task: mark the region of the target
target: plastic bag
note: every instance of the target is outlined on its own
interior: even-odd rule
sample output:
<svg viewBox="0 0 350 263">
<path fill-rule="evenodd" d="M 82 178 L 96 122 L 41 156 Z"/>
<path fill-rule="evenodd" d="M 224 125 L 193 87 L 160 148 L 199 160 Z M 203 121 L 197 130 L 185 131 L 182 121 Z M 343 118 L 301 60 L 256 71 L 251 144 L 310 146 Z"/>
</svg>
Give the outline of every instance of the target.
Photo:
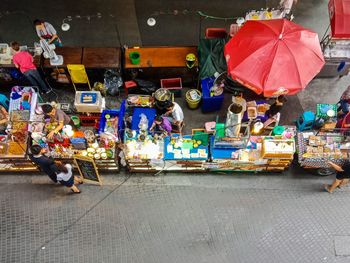
<svg viewBox="0 0 350 263">
<path fill-rule="evenodd" d="M 133 80 L 137 83 L 137 86 L 141 94 L 150 95 L 152 95 L 158 88 L 153 82 L 145 80 L 137 79 Z"/>
<path fill-rule="evenodd" d="M 104 86 L 107 90 L 108 94 L 115 96 L 118 94 L 119 94 L 119 90 L 123 85 L 123 81 L 121 75 L 118 71 L 114 70 L 106 70 L 105 74 L 104 75 Z"/>
<path fill-rule="evenodd" d="M 140 121 L 138 126 L 140 129 L 141 130 L 147 130 L 149 126 L 149 123 L 147 118 L 145 114 L 141 113 L 140 116 Z"/>
</svg>

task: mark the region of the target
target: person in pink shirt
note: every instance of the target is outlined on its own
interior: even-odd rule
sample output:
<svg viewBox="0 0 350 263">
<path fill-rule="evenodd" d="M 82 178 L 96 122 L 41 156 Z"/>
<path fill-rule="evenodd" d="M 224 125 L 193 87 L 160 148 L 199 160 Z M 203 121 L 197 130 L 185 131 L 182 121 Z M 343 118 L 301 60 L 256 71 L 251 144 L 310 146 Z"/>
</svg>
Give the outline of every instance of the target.
<svg viewBox="0 0 350 263">
<path fill-rule="evenodd" d="M 20 47 L 18 42 L 13 42 L 12 41 L 11 46 L 15 53 L 13 56 L 13 62 L 18 69 L 22 72 L 33 86 L 38 86 L 41 92 L 45 94 L 50 92 L 51 90 L 47 85 L 40 75 L 36 67 L 33 62 L 33 58 L 31 54 L 29 52 L 20 50 Z"/>
</svg>

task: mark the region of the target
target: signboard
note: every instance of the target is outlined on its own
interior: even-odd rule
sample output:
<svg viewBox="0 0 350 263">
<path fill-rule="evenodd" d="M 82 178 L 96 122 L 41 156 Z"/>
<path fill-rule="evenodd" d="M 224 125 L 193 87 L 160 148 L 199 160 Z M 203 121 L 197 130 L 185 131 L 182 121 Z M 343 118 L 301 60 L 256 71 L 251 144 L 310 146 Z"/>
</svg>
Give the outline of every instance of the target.
<svg viewBox="0 0 350 263">
<path fill-rule="evenodd" d="M 74 160 L 78 168 L 80 174 L 84 179 L 97 182 L 101 185 L 101 181 L 99 175 L 98 170 L 95 163 L 93 159 L 91 158 L 80 156 L 76 156 L 75 155 Z"/>
</svg>

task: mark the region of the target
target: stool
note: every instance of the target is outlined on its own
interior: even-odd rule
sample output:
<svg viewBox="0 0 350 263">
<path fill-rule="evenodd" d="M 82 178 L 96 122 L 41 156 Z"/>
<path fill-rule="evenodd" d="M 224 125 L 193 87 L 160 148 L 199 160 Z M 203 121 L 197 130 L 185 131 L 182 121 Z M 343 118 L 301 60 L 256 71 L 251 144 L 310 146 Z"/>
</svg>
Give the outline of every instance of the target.
<svg viewBox="0 0 350 263">
<path fill-rule="evenodd" d="M 137 87 L 137 83 L 134 81 L 126 81 L 125 83 L 124 81 L 125 94 L 128 95 L 128 90 L 129 88 L 133 88 Z"/>
<path fill-rule="evenodd" d="M 314 113 L 310 111 L 307 111 L 303 113 L 296 122 L 297 129 L 300 131 L 308 130 L 312 129 L 313 126 L 315 121 L 315 117 L 316 117 Z"/>
<path fill-rule="evenodd" d="M 1 94 L 0 95 L 0 105 L 4 107 L 6 110 L 7 112 L 9 109 L 9 100 L 5 95 Z"/>
<path fill-rule="evenodd" d="M 171 123 L 172 127 L 172 133 L 177 133 L 181 134 L 182 132 L 182 130 L 184 126 L 184 122 L 183 121 L 180 123 L 180 127 L 176 126 L 178 125 L 172 124 Z"/>
</svg>

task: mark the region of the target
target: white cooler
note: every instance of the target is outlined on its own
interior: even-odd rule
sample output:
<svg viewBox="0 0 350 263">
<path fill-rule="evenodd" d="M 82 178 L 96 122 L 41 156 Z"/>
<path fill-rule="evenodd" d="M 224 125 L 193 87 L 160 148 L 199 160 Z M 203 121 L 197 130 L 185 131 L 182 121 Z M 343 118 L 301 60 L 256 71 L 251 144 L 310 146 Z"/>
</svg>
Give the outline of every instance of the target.
<svg viewBox="0 0 350 263">
<path fill-rule="evenodd" d="M 89 113 L 101 113 L 105 107 L 105 98 L 102 97 L 99 91 L 77 91 L 76 93 L 75 100 L 74 104 L 76 109 L 78 112 Z"/>
</svg>

